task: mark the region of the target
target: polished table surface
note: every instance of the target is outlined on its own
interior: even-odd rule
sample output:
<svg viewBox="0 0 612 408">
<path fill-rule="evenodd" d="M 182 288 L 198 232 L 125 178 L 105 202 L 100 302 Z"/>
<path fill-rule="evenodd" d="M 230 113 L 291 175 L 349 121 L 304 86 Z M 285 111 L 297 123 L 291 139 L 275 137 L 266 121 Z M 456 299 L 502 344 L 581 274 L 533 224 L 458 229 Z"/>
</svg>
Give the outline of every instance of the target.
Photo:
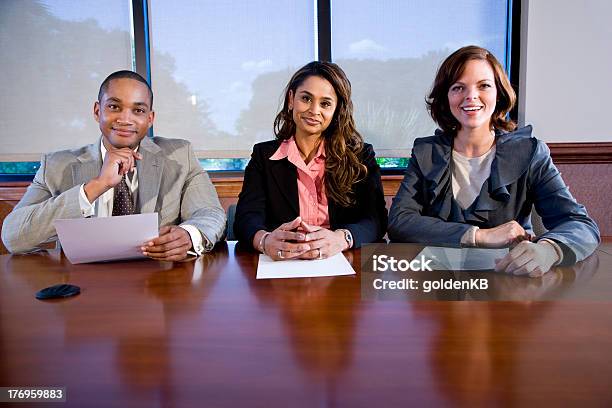
<svg viewBox="0 0 612 408">
<path fill-rule="evenodd" d="M 487 276 L 488 290 L 400 291 L 389 300 L 368 296 L 369 285 L 360 270 L 361 251 L 347 253 L 358 273 L 354 276 L 306 279 L 256 280 L 257 254 L 239 250 L 233 242 L 219 244 L 213 252 L 193 261 L 178 263 L 142 261 L 73 265 L 58 253 L 0 257 L 0 386 L 66 386 L 67 402 L 54 405 L 76 407 L 235 407 L 239 406 L 282 407 L 495 406 L 612 406 L 612 245 L 604 244 L 590 258 L 573 267 L 558 268 L 537 279 L 482 272 L 454 272 L 454 278 Z M 71 283 L 82 287 L 80 296 L 57 301 L 38 301 L 33 295 L 41 288 L 59 283 Z"/>
</svg>

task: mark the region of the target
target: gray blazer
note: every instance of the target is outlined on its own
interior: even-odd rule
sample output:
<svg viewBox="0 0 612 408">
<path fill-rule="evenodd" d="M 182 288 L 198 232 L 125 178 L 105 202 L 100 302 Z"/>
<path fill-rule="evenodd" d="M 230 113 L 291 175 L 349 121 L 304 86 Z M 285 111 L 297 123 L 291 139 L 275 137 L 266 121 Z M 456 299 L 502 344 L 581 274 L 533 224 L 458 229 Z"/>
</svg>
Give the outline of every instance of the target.
<svg viewBox="0 0 612 408">
<path fill-rule="evenodd" d="M 588 215 L 584 207 L 576 202 L 551 159 L 549 150 L 546 144 L 531 136 L 531 125 L 513 132 L 496 135 L 496 153 L 492 163 L 490 176 L 484 183 L 478 197 L 468 209 L 461 209 L 453 197 L 451 177 L 453 136 L 440 132 L 433 136 L 415 140 L 408 169 L 390 209 L 388 235 L 393 242 L 411 242 L 459 246 L 462 235 L 473 225 L 483 228 L 491 228 L 512 220 L 517 221 L 527 231 L 532 232 L 530 216 L 533 205 L 548 231 L 537 239 L 548 238 L 558 243 L 564 253 L 563 264 L 569 264 L 583 259 L 592 253 L 600 241 L 598 226 Z"/>
<path fill-rule="evenodd" d="M 215 242 L 223 238 L 226 220 L 225 212 L 221 206 L 215 189 L 207 174 L 200 166 L 188 141 L 178 139 L 154 138 L 145 137 L 140 144 L 139 151 L 144 157 L 137 161 L 138 187 L 137 207 L 140 213 L 158 212 L 160 226 L 186 224 L 195 226 L 203 234 L 205 250 L 210 250 Z M 99 140 L 98 143 L 71 150 L 58 151 L 43 156 L 40 167 L 22 199 L 4 221 L 2 232 L 2 240 L 11 253 L 30 251 L 37 248 L 40 244 L 57 240 L 56 232 L 52 222 L 56 219 L 82 218 L 79 202 L 80 186 L 98 175 L 102 164 Z"/>
</svg>

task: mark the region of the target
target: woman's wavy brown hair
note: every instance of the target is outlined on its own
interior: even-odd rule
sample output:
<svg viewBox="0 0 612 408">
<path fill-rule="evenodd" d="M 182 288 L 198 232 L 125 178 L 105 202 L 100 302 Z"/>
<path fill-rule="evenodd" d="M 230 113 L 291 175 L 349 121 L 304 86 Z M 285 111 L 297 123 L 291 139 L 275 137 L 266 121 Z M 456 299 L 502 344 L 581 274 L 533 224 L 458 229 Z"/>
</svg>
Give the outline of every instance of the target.
<svg viewBox="0 0 612 408">
<path fill-rule="evenodd" d="M 325 164 L 325 184 L 327 196 L 342 207 L 349 207 L 355 204 L 355 197 L 353 185 L 364 178 L 367 173 L 367 167 L 360 162 L 359 157 L 363 149 L 363 138 L 356 129 L 353 117 L 353 106 L 351 98 L 351 84 L 343 70 L 335 63 L 314 61 L 301 68 L 293 75 L 285 89 L 283 107 L 276 117 L 274 123 L 274 132 L 278 140 L 286 140 L 295 135 L 296 125 L 293 120 L 292 114 L 288 107 L 290 91 L 294 96 L 298 87 L 309 77 L 316 76 L 327 80 L 333 87 L 338 99 L 336 108 L 331 123 L 323 133 L 326 157 Z"/>
<path fill-rule="evenodd" d="M 494 73 L 495 83 L 497 90 L 497 99 L 496 106 L 491 118 L 491 130 L 500 130 L 511 131 L 516 129 L 516 123 L 506 118 L 507 114 L 514 106 L 516 102 L 516 95 L 502 66 L 492 53 L 481 47 L 471 45 L 463 47 L 454 52 L 442 63 L 437 72 L 432 89 L 426 101 L 428 110 L 432 118 L 444 132 L 455 134 L 462 127 L 451 112 L 448 100 L 448 92 L 450 88 L 462 75 L 468 60 L 484 60 L 489 63 Z"/>
</svg>

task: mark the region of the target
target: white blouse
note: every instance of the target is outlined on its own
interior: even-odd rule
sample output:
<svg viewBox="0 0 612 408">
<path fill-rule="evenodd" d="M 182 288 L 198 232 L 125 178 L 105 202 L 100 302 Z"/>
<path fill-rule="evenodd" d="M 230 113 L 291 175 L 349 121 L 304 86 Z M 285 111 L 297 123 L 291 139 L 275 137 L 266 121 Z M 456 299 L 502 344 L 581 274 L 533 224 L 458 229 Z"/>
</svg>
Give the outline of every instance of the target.
<svg viewBox="0 0 612 408">
<path fill-rule="evenodd" d="M 452 152 L 453 167 L 452 170 L 452 186 L 453 196 L 462 209 L 467 209 L 473 203 L 480 193 L 483 184 L 490 175 L 492 162 L 495 156 L 495 144 L 491 149 L 483 155 L 478 157 L 467 157 L 454 150 Z"/>
</svg>

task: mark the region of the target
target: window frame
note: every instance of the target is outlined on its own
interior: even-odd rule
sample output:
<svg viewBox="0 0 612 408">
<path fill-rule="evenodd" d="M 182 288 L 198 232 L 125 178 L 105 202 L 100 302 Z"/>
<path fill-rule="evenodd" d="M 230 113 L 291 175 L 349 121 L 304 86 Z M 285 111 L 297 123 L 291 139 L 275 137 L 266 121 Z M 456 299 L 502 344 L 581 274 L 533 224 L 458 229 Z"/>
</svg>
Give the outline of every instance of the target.
<svg viewBox="0 0 612 408">
<path fill-rule="evenodd" d="M 150 5 L 148 0 L 130 0 L 131 22 L 132 54 L 132 69 L 151 82 L 150 37 Z M 521 2 L 517 0 L 507 0 L 506 56 L 506 69 L 515 90 L 518 94 L 520 54 L 520 44 Z M 315 54 L 319 61 L 333 62 L 332 49 L 332 31 L 331 0 L 312 0 L 316 11 Z M 0 172 L 0 182 L 13 181 L 29 181 L 33 179 L 34 173 L 28 174 L 13 174 Z M 388 168 L 382 167 L 381 173 L 387 175 L 403 174 L 407 167 L 398 167 Z M 231 170 L 207 170 L 215 174 L 243 174 L 243 170 L 235 169 Z M 510 117 L 514 120 L 518 120 L 518 102 L 514 109 L 510 113 Z M 224 158 L 204 157 L 199 157 L 198 160 L 221 160 Z M 379 163 L 392 158 L 380 157 Z M 149 131 L 149 137 L 153 136 L 154 132 L 152 127 Z M 36 162 L 16 162 L 20 163 L 29 164 Z M 0 170 L 3 163 L 0 161 Z"/>
</svg>

